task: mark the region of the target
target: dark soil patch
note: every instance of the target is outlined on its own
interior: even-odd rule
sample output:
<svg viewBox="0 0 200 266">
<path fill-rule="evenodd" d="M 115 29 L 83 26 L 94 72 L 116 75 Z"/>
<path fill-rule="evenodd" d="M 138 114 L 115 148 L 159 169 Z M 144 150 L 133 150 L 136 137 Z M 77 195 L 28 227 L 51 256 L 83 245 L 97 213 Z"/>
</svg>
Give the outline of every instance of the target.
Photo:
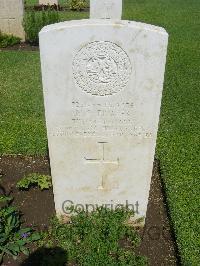
<svg viewBox="0 0 200 266">
<path fill-rule="evenodd" d="M 18 207 L 23 214 L 23 220 L 26 225 L 34 225 L 41 229 L 45 228 L 48 224 L 50 218 L 55 214 L 52 190 L 41 191 L 35 188 L 28 191 L 19 191 L 16 187 L 16 182 L 26 174 L 35 172 L 43 174 L 50 174 L 49 160 L 44 157 L 32 157 L 10 156 L 0 157 L 0 171 L 3 175 L 1 186 L 5 189 L 6 193 L 10 193 L 14 198 L 13 204 Z M 141 230 L 142 242 L 139 248 L 138 252 L 143 255 L 147 256 L 149 259 L 150 265 L 154 266 L 158 265 L 167 266 L 178 265 L 176 244 L 175 243 L 169 221 L 159 173 L 159 167 L 157 162 L 155 161 L 152 179 L 145 228 Z M 3 266 L 19 266 L 25 260 L 25 256 L 21 256 L 16 262 L 7 257 L 4 261 Z"/>
<path fill-rule="evenodd" d="M 41 5 L 37 4 L 39 5 L 29 6 L 30 7 L 26 6 L 26 10 L 33 11 L 41 11 L 52 10 L 61 11 L 65 10 L 65 7 L 59 5 L 53 4 L 55 5 Z"/>
<path fill-rule="evenodd" d="M 162 185 L 159 169 L 159 165 L 158 161 L 155 161 L 153 171 L 150 190 L 147 212 L 147 214 L 145 222 L 145 226 L 141 232 L 142 240 L 141 244 L 139 248 L 139 253 L 148 257 L 151 266 L 166 266 L 179 265 L 179 257 L 173 230 L 171 226 L 170 221 L 168 214 L 164 191 Z"/>
<path fill-rule="evenodd" d="M 55 5 L 41 5 L 37 4 L 39 5 L 30 6 L 26 6 L 25 9 L 27 11 L 45 11 L 49 10 L 62 11 L 74 11 L 83 12 L 87 12 L 89 11 L 89 7 L 86 7 L 80 10 L 76 9 L 72 10 L 68 7 L 54 4 Z"/>
<path fill-rule="evenodd" d="M 39 51 L 39 46 L 33 46 L 28 43 L 24 42 L 21 42 L 21 43 L 8 47 L 4 48 L 0 48 L 0 51 L 8 50 L 23 51 Z"/>
</svg>

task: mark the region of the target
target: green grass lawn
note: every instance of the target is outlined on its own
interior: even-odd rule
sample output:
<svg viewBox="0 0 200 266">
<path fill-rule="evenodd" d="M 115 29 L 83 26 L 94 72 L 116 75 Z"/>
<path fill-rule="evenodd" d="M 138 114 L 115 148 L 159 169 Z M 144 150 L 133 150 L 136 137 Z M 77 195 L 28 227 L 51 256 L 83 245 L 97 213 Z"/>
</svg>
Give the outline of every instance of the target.
<svg viewBox="0 0 200 266">
<path fill-rule="evenodd" d="M 39 0 L 25 0 L 24 2 L 26 6 L 31 6 L 35 5 L 39 3 Z"/>
<path fill-rule="evenodd" d="M 40 71 L 39 54 L 38 52 L 21 52 L 8 51 L 4 52 L 0 52 L 0 110 L 0 154 L 46 154 L 47 148 L 47 144 L 44 117 Z"/>
<path fill-rule="evenodd" d="M 169 45 L 160 123 L 156 155 L 160 159 L 162 176 L 166 189 L 167 199 L 180 253 L 182 264 L 188 266 L 195 266 L 200 265 L 200 241 L 199 234 L 200 230 L 199 219 L 200 191 L 199 176 L 200 154 L 199 150 L 200 138 L 200 124 L 199 120 L 200 108 L 200 88 L 199 69 L 200 55 L 199 51 L 200 29 L 200 0 L 194 0 L 136 0 L 124 0 L 123 19 L 140 21 L 165 27 L 169 34 Z M 0 154 L 47 154 L 47 143 L 44 117 L 39 56 L 39 52 L 25 52 L 3 51 L 0 55 L 0 128 Z M 62 13 L 62 19 L 75 19 L 88 17 L 88 13 L 84 12 L 78 13 L 68 12 L 70 13 Z"/>
</svg>

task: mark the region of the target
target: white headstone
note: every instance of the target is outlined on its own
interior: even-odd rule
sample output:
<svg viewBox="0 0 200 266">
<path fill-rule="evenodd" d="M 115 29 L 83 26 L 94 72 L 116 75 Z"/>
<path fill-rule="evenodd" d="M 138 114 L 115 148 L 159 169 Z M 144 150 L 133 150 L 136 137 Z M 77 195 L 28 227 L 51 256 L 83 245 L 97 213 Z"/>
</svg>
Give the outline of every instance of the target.
<svg viewBox="0 0 200 266">
<path fill-rule="evenodd" d="M 138 206 L 137 212 L 139 216 L 145 216 L 147 207 L 151 179 L 159 117 L 164 75 L 168 35 L 164 29 L 158 27 L 137 22 L 106 20 L 85 20 L 65 22 L 44 27 L 40 33 L 40 47 L 46 120 L 48 135 L 48 141 L 56 211 L 58 216 L 67 213 L 65 207 L 72 206 L 92 210 L 96 205 L 100 206 L 106 204 L 115 210 L 117 204 Z"/>
<path fill-rule="evenodd" d="M 39 4 L 42 5 L 54 5 L 54 4 L 58 5 L 58 0 L 39 0 Z"/>
<path fill-rule="evenodd" d="M 121 19 L 122 9 L 122 0 L 90 0 L 90 18 L 93 19 Z"/>
<path fill-rule="evenodd" d="M 23 16 L 24 10 L 23 0 L 0 0 L 0 31 L 7 34 L 11 34 L 15 36 L 20 37 L 23 41 L 25 37 L 25 35 L 22 24 L 23 20 Z"/>
</svg>

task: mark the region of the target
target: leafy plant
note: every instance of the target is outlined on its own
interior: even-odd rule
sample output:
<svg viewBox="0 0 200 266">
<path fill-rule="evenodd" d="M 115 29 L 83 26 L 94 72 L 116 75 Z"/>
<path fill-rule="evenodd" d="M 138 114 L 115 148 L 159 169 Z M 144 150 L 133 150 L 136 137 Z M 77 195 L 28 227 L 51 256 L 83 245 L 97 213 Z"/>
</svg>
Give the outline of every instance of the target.
<svg viewBox="0 0 200 266">
<path fill-rule="evenodd" d="M 26 34 L 26 40 L 32 44 L 34 45 L 38 45 L 39 41 L 39 35 L 38 37 L 39 32 L 44 26 L 58 22 L 59 22 L 59 15 L 57 11 L 48 9 L 50 10 L 37 12 L 32 11 L 28 12 L 25 14 L 23 23 L 25 32 Z"/>
<path fill-rule="evenodd" d="M 9 196 L 3 195 L 1 196 L 0 197 L 0 203 L 6 203 L 12 200 L 13 198 Z"/>
<path fill-rule="evenodd" d="M 10 197 L 5 196 L 1 196 L 0 201 L 1 202 L 7 202 L 6 206 L 0 209 L 0 263 L 1 263 L 5 254 L 13 256 L 14 259 L 16 259 L 19 253 L 23 252 L 25 255 L 29 255 L 29 251 L 26 245 L 32 242 L 40 239 L 40 235 L 36 232 L 35 232 L 30 228 L 21 228 L 21 218 L 19 213 L 14 207 L 10 206 L 9 202 L 10 202 L 12 198 Z"/>
<path fill-rule="evenodd" d="M 3 33 L 0 31 L 0 48 L 4 48 L 15 45 L 16 44 L 20 43 L 20 38 L 12 35 L 10 35 Z"/>
<path fill-rule="evenodd" d="M 76 215 L 72 216 L 70 223 L 62 223 L 56 217 L 52 221 L 48 231 L 42 233 L 42 235 L 39 245 L 48 248 L 59 247 L 66 251 L 68 255 L 68 263 L 74 263 L 80 265 L 85 265 L 89 266 L 96 265 L 96 261 L 100 265 L 118 265 L 122 266 L 129 265 L 147 265 L 147 261 L 145 257 L 139 256 L 135 254 L 134 249 L 139 245 L 140 240 L 136 231 L 134 228 L 128 225 L 127 221 L 133 213 L 127 210 L 119 209 L 114 211 L 107 208 L 99 208 L 98 210 L 90 213 L 80 212 Z"/>
<path fill-rule="evenodd" d="M 52 187 L 51 176 L 38 174 L 39 173 L 33 173 L 24 177 L 19 181 L 17 183 L 16 187 L 23 190 L 24 188 L 25 190 L 30 188 L 32 186 L 38 186 L 41 190 L 48 189 Z"/>
<path fill-rule="evenodd" d="M 69 3 L 69 7 L 70 9 L 75 11 L 76 10 L 80 11 L 81 10 L 82 10 L 86 7 L 87 3 L 86 5 L 86 0 L 70 0 Z"/>
</svg>

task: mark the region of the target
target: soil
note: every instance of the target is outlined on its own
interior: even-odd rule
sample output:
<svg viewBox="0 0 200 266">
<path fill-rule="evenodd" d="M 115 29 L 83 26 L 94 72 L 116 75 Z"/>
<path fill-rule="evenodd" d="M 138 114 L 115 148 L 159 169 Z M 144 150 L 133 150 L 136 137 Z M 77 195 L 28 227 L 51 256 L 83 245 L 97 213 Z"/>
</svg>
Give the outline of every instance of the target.
<svg viewBox="0 0 200 266">
<path fill-rule="evenodd" d="M 25 225 L 34 225 L 41 229 L 47 228 L 49 220 L 55 213 L 52 189 L 43 191 L 32 187 L 29 191 L 19 191 L 16 187 L 16 183 L 25 175 L 35 172 L 43 174 L 50 174 L 49 158 L 41 157 L 4 156 L 0 158 L 0 171 L 3 175 L 0 190 L 1 194 L 4 191 L 11 194 L 14 198 L 13 204 L 23 213 L 23 220 Z M 142 241 L 138 251 L 139 254 L 147 256 L 149 260 L 149 264 L 152 266 L 168 266 L 179 265 L 178 253 L 175 240 L 168 216 L 167 208 L 163 191 L 162 184 L 159 172 L 159 165 L 157 161 L 154 164 L 149 200 L 145 226 L 140 232 L 142 237 Z M 15 261 L 10 258 L 5 258 L 2 266 L 17 266 L 36 265 L 34 264 L 29 264 L 22 262 L 27 260 L 23 254 Z"/>
<path fill-rule="evenodd" d="M 4 48 L 0 48 L 0 51 L 10 50 L 19 51 L 39 51 L 39 46 L 33 46 L 28 43 L 24 42 L 21 42 L 21 43 L 8 47 Z"/>
<path fill-rule="evenodd" d="M 89 7 L 82 8 L 81 10 L 77 9 L 73 9 L 73 10 L 68 7 L 54 4 L 55 5 L 43 5 L 37 4 L 39 5 L 30 6 L 26 6 L 25 9 L 27 11 L 44 11 L 48 10 L 63 11 L 74 11 L 83 12 L 87 12 L 89 11 Z"/>
</svg>

